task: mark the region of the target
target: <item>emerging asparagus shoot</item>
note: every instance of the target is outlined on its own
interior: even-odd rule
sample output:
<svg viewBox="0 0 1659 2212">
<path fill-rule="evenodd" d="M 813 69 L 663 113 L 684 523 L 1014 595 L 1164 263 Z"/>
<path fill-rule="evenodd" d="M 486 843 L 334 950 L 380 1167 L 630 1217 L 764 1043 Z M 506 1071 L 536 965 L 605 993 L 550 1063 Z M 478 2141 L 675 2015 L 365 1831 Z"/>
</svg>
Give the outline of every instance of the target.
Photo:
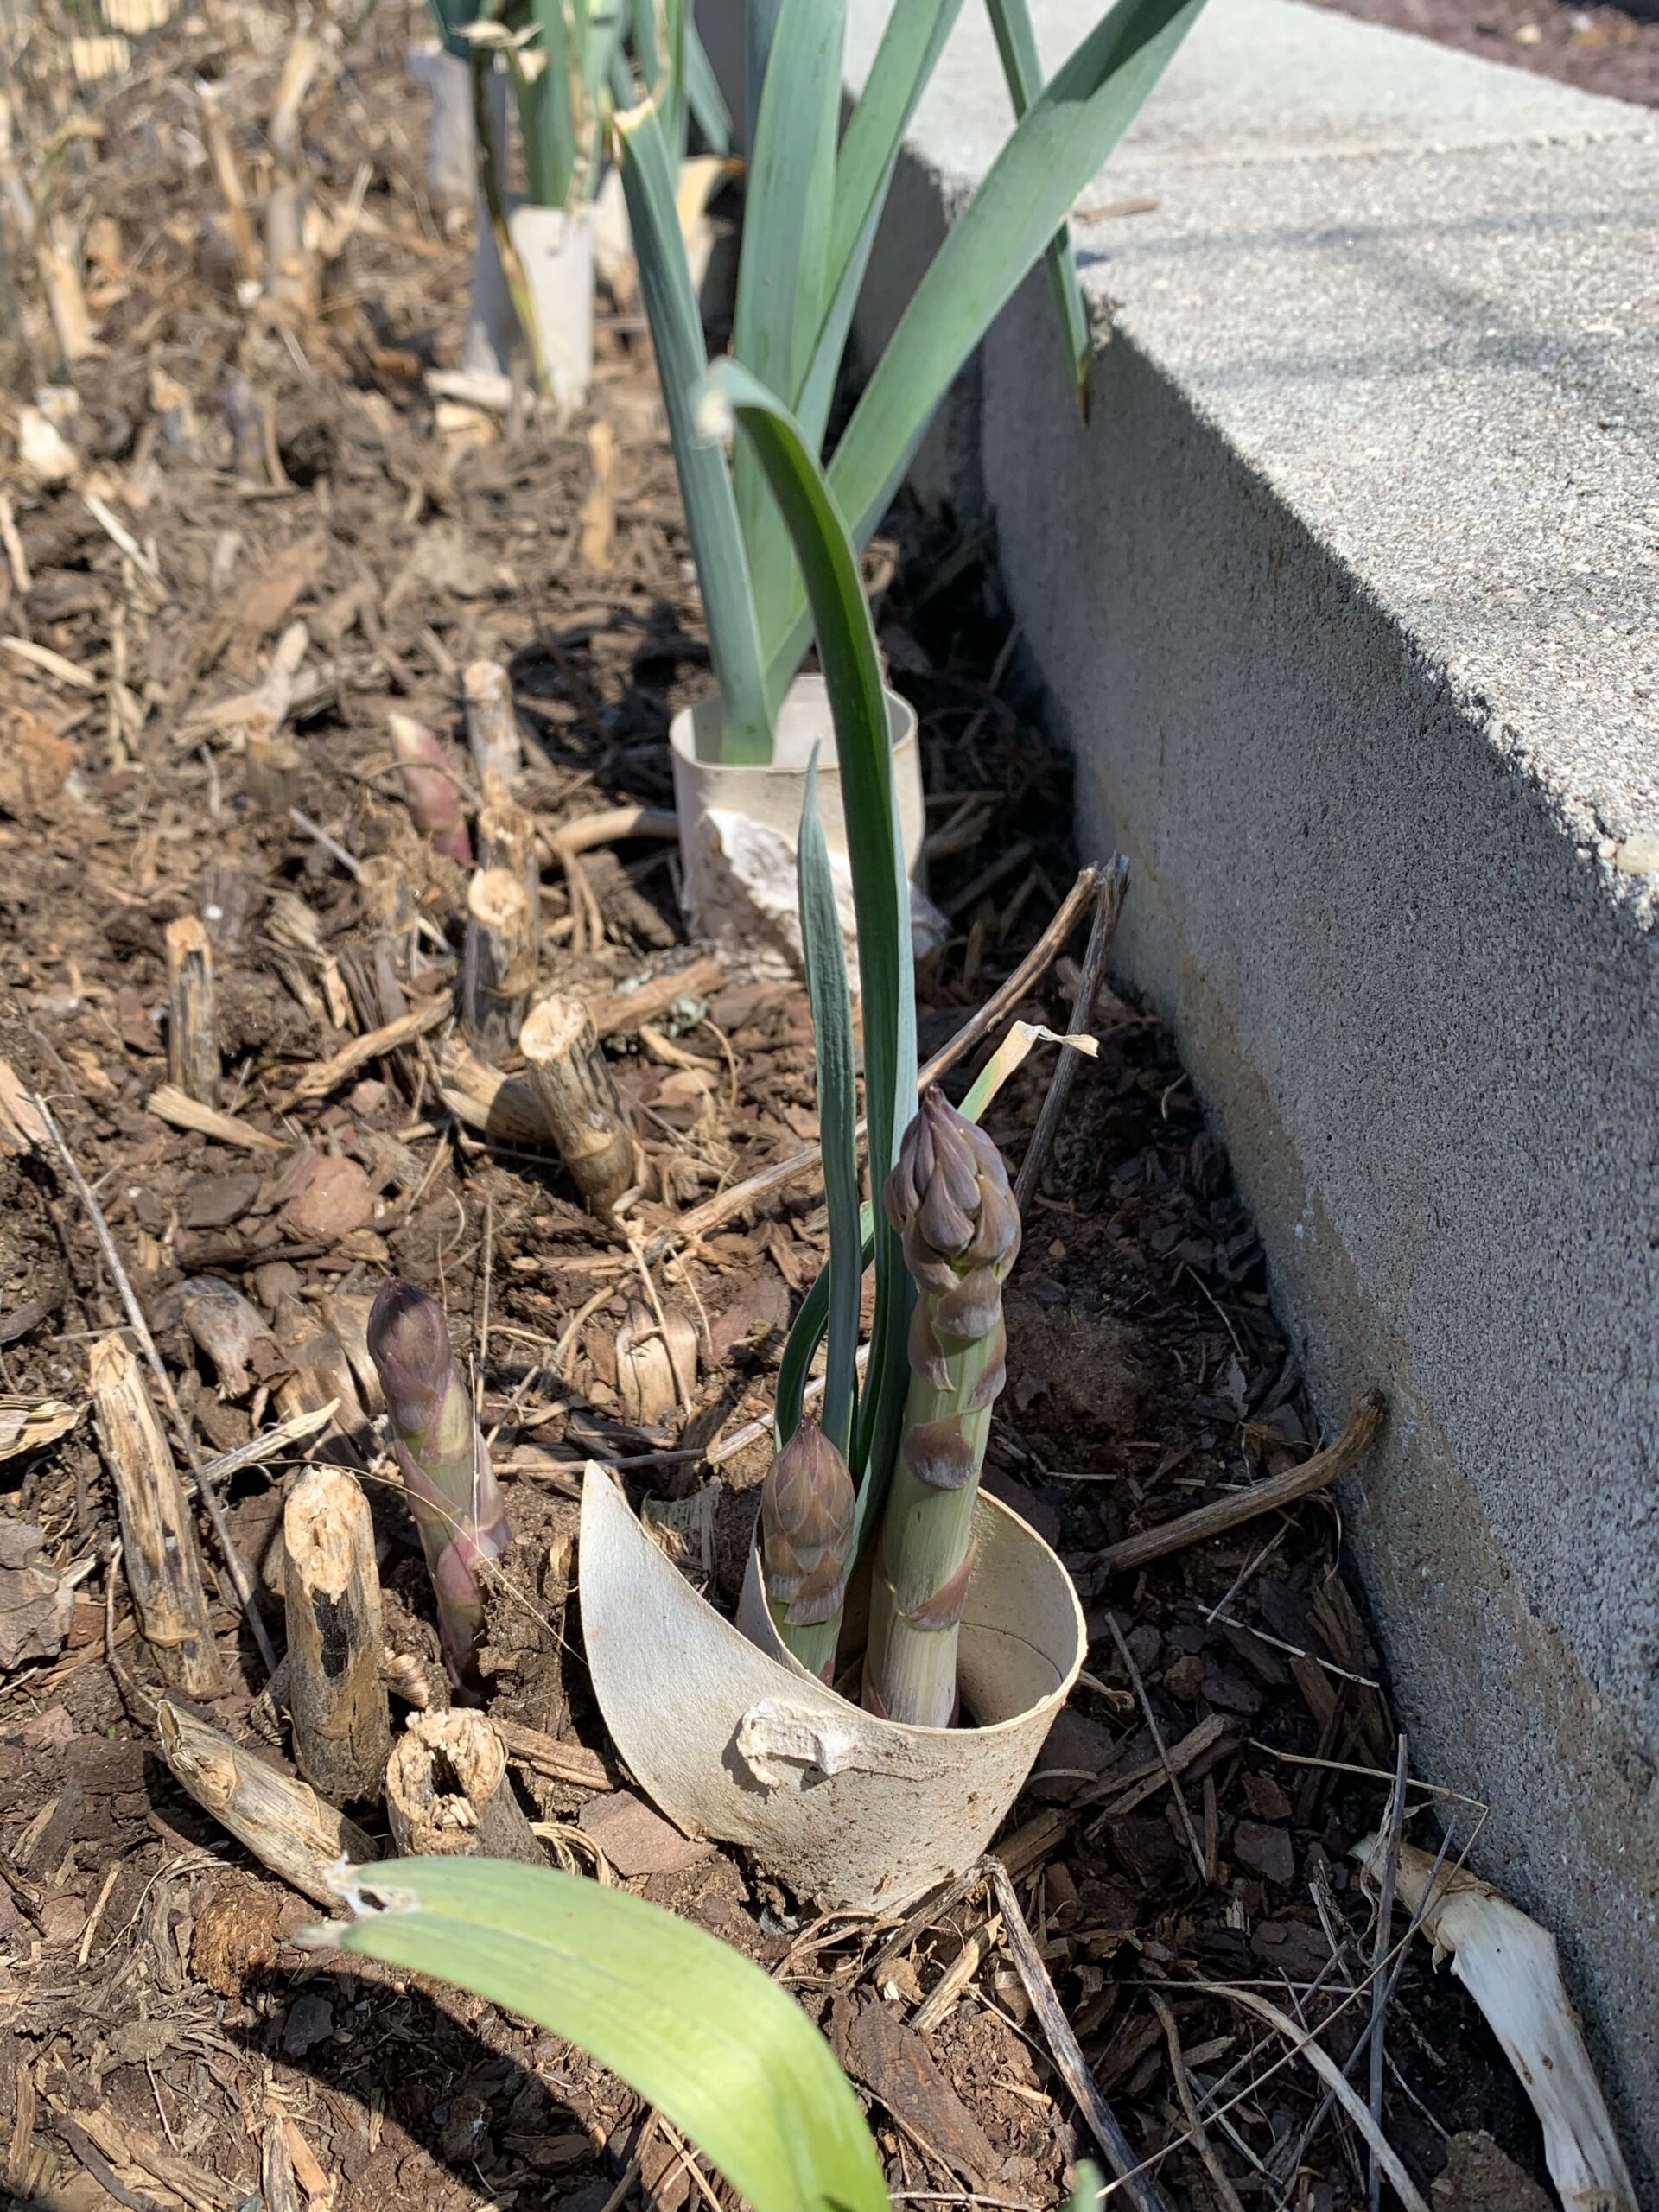
<svg viewBox="0 0 1659 2212">
<path fill-rule="evenodd" d="M 480 1689 L 476 1649 L 484 1619 L 477 1573 L 480 1561 L 500 1557 L 511 1539 L 504 1509 L 467 1384 L 454 1356 L 443 1311 L 427 1293 L 394 1275 L 381 1287 L 369 1316 L 366 1340 L 386 1397 L 391 1446 L 410 1502 L 436 1598 L 443 1654 L 455 1689 L 475 1695 Z"/>
<path fill-rule="evenodd" d="M 842 1454 L 810 1417 L 805 1417 L 773 1462 L 763 1484 L 761 1497 L 762 1553 L 769 1609 L 780 1638 L 808 1670 L 826 1681 L 832 1681 L 855 1511 L 855 1487 Z"/>
<path fill-rule="evenodd" d="M 1020 1224 L 1001 1157 L 988 1135 L 958 1115 L 937 1085 L 930 1087 L 904 1136 L 885 1199 L 918 1294 L 909 1338 L 910 1377 L 902 1432 L 875 1560 L 864 1692 L 867 1707 L 898 1722 L 948 1726 L 957 1715 L 957 1633 L 975 1558 L 970 1524 L 994 1402 L 1005 1378 L 1006 1336 L 1001 1287 L 1020 1249 Z"/>
</svg>

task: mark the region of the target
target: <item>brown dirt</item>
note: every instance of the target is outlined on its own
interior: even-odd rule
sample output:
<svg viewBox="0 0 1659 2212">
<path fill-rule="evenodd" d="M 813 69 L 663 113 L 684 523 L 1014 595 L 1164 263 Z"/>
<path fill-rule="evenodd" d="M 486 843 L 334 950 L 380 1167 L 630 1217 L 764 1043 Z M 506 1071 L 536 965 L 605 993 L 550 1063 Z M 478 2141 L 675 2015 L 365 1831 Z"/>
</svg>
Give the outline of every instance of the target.
<svg viewBox="0 0 1659 2212">
<path fill-rule="evenodd" d="M 1638 104 L 1659 106 L 1659 15 L 1652 6 L 1607 4 L 1604 0 L 1580 6 L 1571 0 L 1314 0 L 1316 3 L 1437 41 L 1490 60 L 1542 74 L 1594 93 Z"/>
<path fill-rule="evenodd" d="M 320 202 L 337 213 L 366 166 L 362 213 L 315 316 L 288 328 L 238 308 L 216 202 L 196 149 L 198 76 L 226 83 L 257 206 L 262 135 L 287 33 L 251 5 L 170 29 L 62 159 L 59 206 L 85 242 L 103 352 L 80 365 L 79 483 L 11 494 L 29 577 L 0 568 L 0 629 L 73 664 L 86 682 L 0 653 L 0 708 L 32 770 L 0 816 L 0 1053 L 52 1106 L 102 1205 L 202 1452 L 227 1450 L 266 1422 L 264 1383 L 224 1398 L 165 1295 L 191 1272 L 228 1275 L 282 1326 L 397 1267 L 442 1294 L 460 1351 L 477 1361 L 516 1535 L 492 1599 L 486 1663 L 496 1713 L 613 1758 L 589 1695 L 569 1592 L 575 1468 L 588 1450 L 635 1460 L 638 1491 L 685 1495 L 709 1477 L 692 1457 L 768 1408 L 785 1317 L 823 1260 L 823 1211 L 810 1183 L 753 1208 L 658 1271 L 659 1287 L 709 1333 L 694 1408 L 647 1429 L 627 1419 L 615 1348 L 634 1278 L 550 1158 L 478 1140 L 436 1098 L 435 1038 L 308 1103 L 284 1107 L 300 1072 L 364 1027 L 374 956 L 357 886 L 325 847 L 252 803 L 245 753 L 210 709 L 260 681 L 283 624 L 302 618 L 329 675 L 296 725 L 298 804 L 351 855 L 400 856 L 437 931 L 456 942 L 462 878 L 419 843 L 388 770 L 387 709 L 458 733 L 456 667 L 486 652 L 507 660 L 537 760 L 524 796 L 550 825 L 625 799 L 664 800 L 667 716 L 709 681 L 670 458 L 638 330 L 620 317 L 605 329 L 594 409 L 617 439 L 617 555 L 607 574 L 584 566 L 575 519 L 591 479 L 586 423 L 559 435 L 437 422 L 419 372 L 455 353 L 467 245 L 435 224 L 418 184 L 423 121 L 391 24 L 374 24 L 307 104 L 305 136 Z M 1394 1741 L 1374 1649 L 1338 1563 L 1338 1516 L 1324 1500 L 1122 1578 L 1102 1569 L 1104 1545 L 1303 1458 L 1319 1440 L 1265 1286 L 1260 1247 L 1162 1027 L 1110 993 L 1033 1217 L 1011 1306 L 1012 1380 L 995 1429 L 990 1479 L 1060 1547 L 1090 1608 L 1090 1669 L 1010 1827 L 1051 1819 L 1020 1892 L 1099 2083 L 1173 2204 L 1208 2204 L 1147 1993 L 1163 1985 L 1221 2158 L 1247 2202 L 1334 2209 L 1363 2199 L 1352 2139 L 1314 2118 L 1313 2079 L 1202 1980 L 1253 1984 L 1351 2050 L 1373 1917 L 1346 1856 L 1383 1805 Z M 325 2180 L 336 2211 L 546 2203 L 597 2212 L 638 2145 L 651 2202 L 677 2212 L 694 2184 L 628 2093 L 563 2044 L 450 1988 L 292 1947 L 314 1910 L 262 1872 L 172 1783 L 148 1726 L 149 1668 L 110 1556 L 114 1509 L 88 1420 L 54 1444 L 0 1463 L 0 1509 L 41 1529 L 48 1567 L 78 1574 L 60 1649 L 0 1681 L 0 2127 L 5 2186 L 38 2205 L 238 2204 L 270 2158 Z M 1050 2208 L 1085 2139 L 1001 1948 L 927 2037 L 907 2018 L 988 1910 L 982 1898 L 948 1912 L 870 1982 L 880 1929 L 818 1926 L 761 1871 L 725 1853 L 630 1884 L 766 1961 L 827 2026 L 868 2100 L 894 2187 Z M 1007 628 L 983 543 L 900 513 L 880 568 L 883 645 L 920 713 L 935 821 L 968 825 L 933 883 L 958 932 L 922 982 L 924 1045 L 948 1036 L 1030 944 L 1073 877 L 1066 772 L 1003 677 Z M 682 1012 L 690 1068 L 613 1046 L 651 1172 L 635 1217 L 645 1230 L 816 1135 L 809 1022 L 799 993 L 727 987 Z M 89 1342 L 124 1319 L 73 1188 L 38 1153 L 0 1157 L 0 1382 L 16 1395 L 85 1403 Z M 188 911 L 213 929 L 233 1103 L 246 1122 L 364 1170 L 373 1211 L 346 1234 L 296 1234 L 283 1163 L 170 1128 L 145 1103 L 162 1079 L 162 930 Z M 1440 2170 L 1448 2130 L 1479 2126 L 1535 2171 L 1538 2147 L 1517 2086 L 1470 2005 L 1418 1950 L 1390 2009 L 1386 2126 L 1418 2175 Z M 552 955 L 562 988 L 600 990 L 687 957 L 664 848 L 628 843 L 594 880 L 609 927 L 599 950 Z M 372 1480 L 395 1648 L 435 1671 L 429 1597 L 395 1480 Z M 207 1717 L 283 1764 L 256 1657 L 221 1577 L 216 1622 L 232 1686 Z M 1223 1732 L 1179 1784 L 1103 1821 L 1090 1794 L 1155 1756 L 1141 1692 L 1169 1743 L 1213 1715 Z M 268 404 L 283 484 L 238 479 L 222 401 L 233 367 Z M 230 1484 L 238 1544 L 267 1577 L 286 1459 Z M 765 1459 L 760 1447 L 721 1465 L 720 1587 L 727 1596 Z M 1033 1063 L 999 1102 L 993 1133 L 1016 1159 L 1039 1111 L 1046 1071 Z M 311 908 L 319 946 L 296 961 L 272 942 L 276 894 Z M 593 1793 L 519 1770 L 527 1802 L 568 1820 Z M 85 504 L 90 489 L 155 557 L 154 588 Z M 1063 964 L 1024 1011 L 1063 1025 L 1076 972 Z M 414 1000 L 448 986 L 453 962 L 427 949 L 401 983 Z M 51 343 L 29 279 L 23 337 L 42 361 Z"/>
</svg>

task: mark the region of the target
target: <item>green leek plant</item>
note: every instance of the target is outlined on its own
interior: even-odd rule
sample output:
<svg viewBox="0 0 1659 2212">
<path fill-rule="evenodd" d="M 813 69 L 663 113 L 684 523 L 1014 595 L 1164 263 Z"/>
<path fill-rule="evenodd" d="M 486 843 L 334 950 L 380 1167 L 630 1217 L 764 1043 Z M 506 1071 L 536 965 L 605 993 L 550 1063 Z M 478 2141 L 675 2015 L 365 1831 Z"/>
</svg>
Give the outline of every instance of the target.
<svg viewBox="0 0 1659 2212">
<path fill-rule="evenodd" d="M 701 434 L 712 443 L 735 423 L 762 467 L 801 567 L 832 711 L 848 818 L 863 1003 L 869 1175 L 881 1205 L 859 1205 L 851 1008 L 829 863 L 810 779 L 797 860 L 806 975 L 813 1009 L 830 1240 L 829 1265 L 796 1318 L 779 1374 L 776 1458 L 762 1490 L 762 1565 L 772 1620 L 785 1646 L 816 1675 L 833 1680 L 842 1599 L 862 1543 L 877 1531 L 863 1698 L 871 1710 L 899 1722 L 945 1726 L 956 1717 L 956 1635 L 973 1559 L 971 1521 L 992 1405 L 1005 1373 L 1001 1285 L 1020 1249 L 1020 1220 L 1000 1155 L 975 1123 L 1003 1069 L 989 1070 L 960 1114 L 933 1088 L 919 1103 L 907 880 L 899 840 L 876 641 L 851 535 L 799 423 L 749 370 L 725 360 L 710 372 L 697 410 Z M 861 1392 L 857 1375 L 861 1282 L 873 1259 L 876 1291 L 868 1366 Z M 826 1351 L 822 1428 L 802 1422 L 804 1376 L 821 1341 Z"/>
<path fill-rule="evenodd" d="M 475 9 L 458 0 L 429 0 L 444 50 L 468 62 L 472 71 L 480 192 L 539 388 L 548 389 L 547 369 L 529 288 L 510 232 L 503 184 L 507 171 L 506 148 L 497 141 L 500 118 L 488 89 L 498 66 L 509 79 L 518 118 L 526 200 L 534 207 L 570 213 L 592 204 L 604 176 L 610 115 L 617 90 L 630 99 L 634 83 L 629 63 L 676 120 L 676 138 L 683 153 L 686 113 L 694 116 L 712 150 L 723 153 L 730 143 L 730 120 L 683 0 L 483 0 Z"/>
<path fill-rule="evenodd" d="M 1204 0 L 1116 0 L 1046 85 L 1041 85 L 1027 0 L 989 0 L 1017 121 L 996 160 L 925 272 L 862 392 L 828 467 L 828 490 L 856 550 L 867 544 L 948 388 L 1027 272 L 1046 254 L 1079 393 L 1085 390 L 1090 339 L 1065 229 L 1068 209 L 1128 128 L 1198 12 Z M 752 127 L 732 355 L 791 420 L 806 455 L 819 459 L 855 304 L 907 126 L 961 6 L 961 0 L 907 0 L 893 9 L 863 90 L 839 136 L 845 0 L 750 0 Z M 615 120 L 614 137 L 722 705 L 717 757 L 727 763 L 769 761 L 776 712 L 801 663 L 817 611 L 772 473 L 753 442 L 741 441 L 732 461 L 699 435 L 696 410 L 708 363 L 676 210 L 673 109 L 652 92 Z"/>
</svg>

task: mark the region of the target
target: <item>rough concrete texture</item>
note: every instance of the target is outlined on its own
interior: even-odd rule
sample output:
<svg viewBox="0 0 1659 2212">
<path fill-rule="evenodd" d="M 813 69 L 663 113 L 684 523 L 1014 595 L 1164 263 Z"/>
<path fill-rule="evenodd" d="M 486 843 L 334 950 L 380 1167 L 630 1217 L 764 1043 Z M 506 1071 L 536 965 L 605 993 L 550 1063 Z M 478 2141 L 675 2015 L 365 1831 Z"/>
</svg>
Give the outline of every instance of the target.
<svg viewBox="0 0 1659 2212">
<path fill-rule="evenodd" d="M 1077 242 L 1090 303 L 1109 327 L 1087 430 L 1070 404 L 1046 283 L 1033 278 L 999 323 L 928 467 L 995 517 L 1002 573 L 1058 724 L 1075 747 L 1084 845 L 1125 847 L 1135 867 L 1120 959 L 1170 1019 L 1262 1227 L 1280 1300 L 1327 1420 L 1376 1382 L 1393 1407 L 1388 1440 L 1344 1500 L 1419 1771 L 1490 1804 L 1476 1861 L 1557 1931 L 1635 2163 L 1659 2174 L 1659 118 L 1286 0 L 1217 0 L 1112 166 L 1084 196 Z M 860 324 L 868 347 L 890 329 L 939 232 L 1006 132 L 1007 111 L 982 10 L 969 7 L 912 131 Z M 1058 60 L 1096 12 L 1089 0 L 1034 0 L 1046 62 Z M 873 52 L 884 0 L 851 0 L 852 80 Z M 1128 217 L 1097 212 L 1142 194 L 1157 208 Z"/>
</svg>

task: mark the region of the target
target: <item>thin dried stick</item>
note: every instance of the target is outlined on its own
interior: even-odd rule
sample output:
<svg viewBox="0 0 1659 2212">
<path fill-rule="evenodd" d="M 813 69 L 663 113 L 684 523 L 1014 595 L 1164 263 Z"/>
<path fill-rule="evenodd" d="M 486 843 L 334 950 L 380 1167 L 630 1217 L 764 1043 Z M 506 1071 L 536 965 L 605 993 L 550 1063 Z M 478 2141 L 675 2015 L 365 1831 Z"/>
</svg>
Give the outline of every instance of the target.
<svg viewBox="0 0 1659 2212">
<path fill-rule="evenodd" d="M 1370 2113 L 1381 2135 L 1384 2063 L 1385 2017 L 1390 1980 L 1382 1970 L 1387 1960 L 1408 1777 L 1408 1739 L 1403 1731 L 1398 1737 L 1395 1775 L 1388 1813 L 1386 1848 L 1379 1888 L 1376 1926 L 1373 1946 L 1369 2094 Z M 1379 2212 L 1382 2175 L 1374 2143 L 1368 2154 L 1368 2190 L 1370 2212 Z"/>
<path fill-rule="evenodd" d="M 97 1198 L 68 1148 L 42 1096 L 35 1093 L 32 1103 L 62 1164 L 87 1211 L 103 1256 L 120 1296 L 132 1329 L 169 1414 L 175 1436 L 197 1480 L 198 1490 L 256 1644 L 268 1672 L 274 1673 L 278 1662 L 259 1613 L 254 1586 L 232 1538 L 222 1503 L 209 1484 L 203 1480 L 203 1465 Z"/>
<path fill-rule="evenodd" d="M 116 1491 L 122 1537 L 128 1560 L 128 1580 L 141 1630 L 163 1683 L 195 1699 L 219 1695 L 225 1686 L 203 1585 L 199 1550 L 181 1478 L 133 1355 L 118 1332 L 92 1346 L 90 1377 L 100 1444 Z"/>
<path fill-rule="evenodd" d="M 1255 1484 L 1156 1528 L 1105 1548 L 1097 1556 L 1099 1565 L 1109 1573 L 1129 1570 L 1231 1529 L 1249 1519 L 1294 1503 L 1328 1486 L 1353 1467 L 1375 1440 L 1386 1407 L 1382 1394 L 1373 1390 L 1359 1401 L 1336 1440 L 1299 1466 Z"/>
<path fill-rule="evenodd" d="M 1240 2200 L 1209 2138 L 1197 2108 L 1174 2018 L 1162 1997 L 1155 1992 L 1149 1993 L 1150 2004 L 1164 2031 L 1170 2059 L 1172 2075 L 1193 2143 L 1217 2193 L 1224 2212 L 1245 2212 Z"/>
<path fill-rule="evenodd" d="M 1129 864 L 1125 855 L 1115 855 L 1096 892 L 1096 911 L 1067 1028 L 1073 1034 L 1089 1029 L 1094 1003 L 1105 972 L 1128 886 Z M 1038 1122 L 1020 1168 L 1014 1194 L 1022 1218 L 1030 1207 L 1065 1114 L 1082 1055 L 1069 1045 L 1060 1050 Z"/>
<path fill-rule="evenodd" d="M 1293 2053 L 1302 2056 L 1325 2084 L 1380 2163 L 1384 2176 L 1399 2196 L 1407 2212 L 1431 2212 L 1427 2204 L 1364 2104 L 1331 2056 L 1315 2039 L 1312 2031 L 1304 2031 L 1287 2014 L 1253 1991 L 1225 1984 L 1198 1982 L 1182 1985 L 1210 1994 L 1223 1996 L 1271 2024 L 1291 2044 Z"/>
<path fill-rule="evenodd" d="M 1064 2012 L 1023 1912 L 1014 1885 L 1001 1861 L 992 1853 L 986 1859 L 998 1907 L 1003 1916 L 1009 1949 L 1033 2006 L 1043 2027 L 1060 2072 L 1099 2146 L 1140 2212 L 1167 2212 L 1166 2202 L 1149 2176 L 1137 2170 L 1141 2164 L 1101 2092 Z"/>
<path fill-rule="evenodd" d="M 232 1450 L 202 1465 L 198 1478 L 219 1484 L 247 1466 L 262 1464 L 290 1444 L 308 1439 L 326 1427 L 338 1408 L 339 1401 L 332 1401 L 325 1407 L 296 1414 Z M 187 1491 L 196 1487 L 194 1480 L 186 1484 Z"/>
<path fill-rule="evenodd" d="M 1175 1771 L 1162 1733 L 1151 1707 L 1144 1681 L 1114 1616 L 1109 1611 L 1106 1618 L 1115 1644 L 1128 1674 L 1170 1785 L 1201 1883 L 1208 1882 L 1208 1863 L 1184 1796 L 1176 1780 Z"/>
<path fill-rule="evenodd" d="M 399 1018 L 359 1037 L 329 1058 L 310 1066 L 276 1109 L 284 1112 L 298 1103 L 322 1098 L 364 1065 L 408 1044 L 440 1026 L 454 1011 L 448 995 L 441 993 Z"/>
<path fill-rule="evenodd" d="M 920 1088 L 937 1081 L 969 1053 L 980 1040 L 1007 1017 L 1054 961 L 1098 888 L 1099 872 L 1090 865 L 1080 871 L 1077 881 L 1038 943 L 1001 986 L 918 1072 Z M 683 1215 L 672 1228 L 661 1233 L 647 1248 L 647 1257 L 655 1258 L 674 1241 L 690 1241 L 716 1229 L 753 1204 L 819 1165 L 822 1147 L 815 1144 L 763 1170 Z"/>
</svg>

